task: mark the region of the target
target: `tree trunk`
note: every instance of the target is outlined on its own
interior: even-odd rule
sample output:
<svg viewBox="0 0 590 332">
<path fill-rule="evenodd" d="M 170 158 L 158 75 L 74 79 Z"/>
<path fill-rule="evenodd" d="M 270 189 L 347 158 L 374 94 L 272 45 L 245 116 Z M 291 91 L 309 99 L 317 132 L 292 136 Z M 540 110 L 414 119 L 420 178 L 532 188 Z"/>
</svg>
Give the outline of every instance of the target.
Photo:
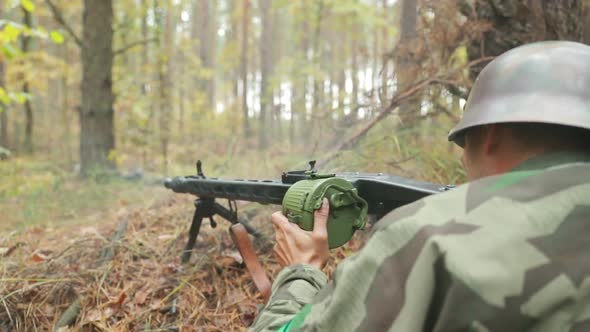
<svg viewBox="0 0 590 332">
<path fill-rule="evenodd" d="M 153 139 L 154 135 L 149 135 L 155 131 L 151 130 L 155 112 L 155 108 L 152 102 L 150 102 L 145 104 L 147 109 L 146 111 L 148 115 L 146 123 L 139 126 L 139 133 L 141 136 L 141 154 L 142 166 L 147 169 L 148 166 L 150 141 Z M 141 98 L 148 101 L 148 89 L 151 79 L 151 74 L 146 73 L 146 69 L 149 63 L 151 54 L 153 53 L 151 43 L 145 43 L 143 46 L 143 51 L 141 57 L 141 66 L 143 74 L 140 81 L 141 87 Z M 156 12 L 156 3 L 149 4 L 147 0 L 141 0 L 141 9 L 142 13 L 141 22 L 141 33 L 144 40 L 146 40 L 150 37 L 149 22 L 150 19 L 149 14 L 151 6 Z"/>
<path fill-rule="evenodd" d="M 231 1 L 228 3 L 229 21 L 229 30 L 227 36 L 227 45 L 231 45 L 233 47 L 237 47 L 239 44 L 239 21 L 238 17 L 239 11 L 239 3 L 236 1 Z M 236 114 L 236 120 L 239 115 L 239 94 L 240 76 L 239 67 L 232 67 L 228 74 L 230 75 L 231 87 L 230 97 L 232 109 Z M 234 126 L 236 127 L 240 124 L 235 122 Z"/>
<path fill-rule="evenodd" d="M 268 123 L 268 106 L 272 104 L 273 95 L 269 85 L 269 81 L 272 68 L 272 33 L 271 0 L 260 0 L 261 29 L 260 50 L 261 79 L 260 88 L 260 104 L 259 127 L 259 149 L 266 149 L 268 146 L 268 140 L 267 136 L 269 128 Z"/>
<path fill-rule="evenodd" d="M 186 62 L 184 54 L 180 51 L 177 58 L 178 68 L 178 72 L 180 77 L 177 79 L 178 83 L 178 104 L 179 108 L 178 121 L 178 135 L 183 143 L 185 136 L 185 102 L 186 88 L 185 72 Z"/>
<path fill-rule="evenodd" d="M 387 24 L 382 27 L 381 36 L 381 55 L 382 59 L 381 78 L 381 87 L 379 95 L 380 95 L 380 99 L 384 104 L 388 99 L 388 85 L 389 73 L 388 64 L 390 59 L 388 54 L 392 46 L 388 42 L 388 31 Z M 388 4 L 387 0 L 382 0 L 383 20 L 387 22 L 388 15 Z"/>
<path fill-rule="evenodd" d="M 241 92 L 242 96 L 243 128 L 245 138 L 250 138 L 252 134 L 249 121 L 248 100 L 248 54 L 249 50 L 248 43 L 248 30 L 250 21 L 249 12 L 249 0 L 243 0 L 242 15 L 242 26 L 241 65 L 240 63 L 241 71 L 241 76 L 242 88 Z"/>
<path fill-rule="evenodd" d="M 305 146 L 310 141 L 310 132 L 307 130 L 308 126 L 307 115 L 308 111 L 307 106 L 307 97 L 310 93 L 308 87 L 309 78 L 307 70 L 299 82 L 300 86 L 299 89 L 300 96 L 297 105 L 301 108 L 299 112 L 300 120 L 301 135 Z M 310 41 L 310 35 L 311 31 L 309 9 L 306 2 L 301 15 L 303 16 L 302 29 L 303 33 L 301 39 L 301 59 L 305 65 L 309 61 Z"/>
<path fill-rule="evenodd" d="M 346 115 L 345 113 L 346 109 L 346 77 L 347 61 L 349 52 L 346 51 L 347 37 L 345 34 L 339 35 L 342 39 L 340 44 L 338 48 L 338 54 L 336 55 L 338 59 L 338 66 L 336 75 L 337 75 L 336 81 L 338 92 L 338 107 L 340 115 L 341 115 L 343 119 Z M 352 35 L 350 39 L 355 38 Z M 354 56 L 354 54 L 350 54 L 350 56 Z M 340 37 L 337 34 L 336 38 Z"/>
<path fill-rule="evenodd" d="M 373 55 L 372 68 L 372 85 L 371 83 L 372 89 L 371 95 L 372 97 L 372 102 L 378 102 L 379 98 L 378 79 L 379 79 L 378 72 L 378 65 L 383 57 L 380 55 L 379 46 L 379 33 L 376 28 L 373 34 L 372 57 Z"/>
<path fill-rule="evenodd" d="M 272 82 L 275 77 L 275 69 L 278 62 L 281 59 L 283 51 L 285 37 L 282 23 L 288 21 L 288 18 L 282 16 L 280 11 L 271 7 L 270 13 L 271 19 L 271 31 L 270 42 L 274 45 L 271 49 L 271 60 L 269 74 L 269 78 Z M 273 112 L 270 125 L 272 128 L 273 137 L 275 134 L 281 142 L 283 138 L 281 118 L 284 106 L 282 103 L 283 92 L 281 86 L 281 81 L 275 82 L 276 86 L 271 85 L 269 94 L 274 94 L 277 98 L 279 104 L 275 103 L 275 99 L 271 100 L 271 108 Z"/>
<path fill-rule="evenodd" d="M 174 46 L 173 42 L 174 38 L 174 14 L 172 0 L 165 0 L 165 21 L 156 20 L 156 25 L 162 26 L 160 49 L 159 65 L 159 119 L 160 144 L 162 160 L 162 170 L 165 175 L 167 173 L 168 157 L 168 152 L 170 137 L 170 126 L 173 107 L 172 102 L 171 93 L 173 86 L 171 77 L 172 69 L 172 57 L 174 53 Z"/>
<path fill-rule="evenodd" d="M 34 149 L 33 146 L 33 126 L 34 122 L 33 111 L 31 102 L 29 98 L 27 98 L 24 104 L 25 114 L 25 135 L 24 148 L 27 153 L 32 153 Z M 27 35 L 23 35 L 21 46 L 22 51 L 26 60 L 27 54 L 30 50 L 31 37 Z M 22 9 L 23 13 L 23 24 L 27 27 L 32 27 L 32 17 L 30 12 L 23 7 Z M 31 94 L 30 93 L 30 88 L 29 83 L 26 78 L 22 88 L 22 92 L 27 95 Z"/>
<path fill-rule="evenodd" d="M 316 139 L 316 133 L 321 134 L 321 126 L 320 119 L 315 117 L 316 114 L 320 113 L 320 110 L 323 105 L 323 100 L 324 86 L 323 77 L 318 77 L 319 72 L 321 71 L 322 47 L 320 42 L 322 35 L 322 24 L 324 0 L 319 0 L 317 4 L 315 22 L 314 21 L 315 29 L 313 38 L 313 57 L 312 61 L 318 71 L 313 78 L 312 121 L 311 132 L 307 135 L 311 138 Z M 317 144 L 319 141 L 319 137 L 316 142 Z"/>
<path fill-rule="evenodd" d="M 4 103 L 0 102 L 0 147 L 9 148 L 8 135 L 8 112 L 7 107 Z M 0 59 L 0 87 L 5 88 L 5 73 L 4 62 Z"/>
<path fill-rule="evenodd" d="M 149 37 L 148 23 L 149 17 L 148 19 L 149 6 L 146 0 L 141 0 L 142 17 L 141 20 L 141 28 L 142 38 L 146 41 Z M 143 51 L 141 57 L 141 67 L 143 72 L 145 71 L 149 61 L 150 47 L 150 43 L 144 43 L 143 47 Z M 147 79 L 145 73 L 141 80 L 141 91 L 142 97 L 147 97 Z"/>
<path fill-rule="evenodd" d="M 7 105 L 6 105 L 0 101 L 0 147 L 9 148 L 8 135 L 8 122 Z M 6 90 L 5 77 L 5 69 L 4 58 L 0 56 L 0 87 Z M 3 17 L 4 13 L 4 6 L 0 4 L 0 17 Z"/>
<path fill-rule="evenodd" d="M 199 87 L 205 94 L 207 102 L 207 106 L 210 110 L 215 108 L 215 75 L 214 71 L 215 51 L 215 46 L 217 33 L 215 21 L 216 7 L 216 0 L 200 0 L 195 2 L 193 16 L 193 32 L 192 30 L 193 39 L 198 39 L 199 43 L 198 54 L 203 68 L 206 72 L 206 77 L 199 80 Z"/>
<path fill-rule="evenodd" d="M 211 71 L 211 76 L 209 79 L 208 87 L 208 91 L 209 101 L 213 108 L 216 109 L 216 69 L 217 45 L 218 27 L 216 19 L 217 17 L 217 0 L 211 0 L 211 6 L 210 12 L 211 18 L 209 22 L 210 28 L 208 43 L 208 65 Z"/>
<path fill-rule="evenodd" d="M 290 136 L 291 146 L 295 146 L 295 141 L 299 138 L 297 134 L 298 128 L 305 141 L 306 134 L 304 131 L 306 127 L 307 105 L 306 101 L 308 76 L 306 72 L 301 71 L 301 66 L 298 64 L 304 64 L 308 62 L 309 40 L 309 32 L 310 30 L 308 18 L 309 16 L 306 3 L 303 0 L 301 6 L 297 11 L 295 17 L 300 17 L 300 20 L 293 19 L 292 31 L 302 30 L 302 33 L 297 34 L 297 42 L 293 49 L 297 65 L 293 67 L 291 85 L 292 94 L 290 100 L 291 117 L 290 124 Z"/>
<path fill-rule="evenodd" d="M 488 56 L 497 56 L 510 49 L 526 43 L 545 40 L 564 40 L 581 41 L 583 29 L 583 0 L 482 0 L 476 2 L 473 8 L 465 2 L 463 11 L 471 20 L 482 20 L 491 23 L 490 28 L 473 38 L 468 49 L 469 59 L 474 60 Z M 472 67 L 471 75 L 474 79 L 485 65 L 485 63 L 481 65 Z"/>
<path fill-rule="evenodd" d="M 300 116 L 294 110 L 299 106 L 298 100 L 300 100 L 299 94 L 301 93 L 298 86 L 297 82 L 291 81 L 291 92 L 292 94 L 290 98 L 290 108 L 289 131 L 289 142 L 290 146 L 293 146 L 296 139 L 296 130 L 297 116 Z"/>
<path fill-rule="evenodd" d="M 586 2 L 588 3 L 585 6 L 584 26 L 583 41 L 585 44 L 590 45 L 590 3 Z"/>
<path fill-rule="evenodd" d="M 397 92 L 402 92 L 409 88 L 418 78 L 419 70 L 416 57 L 417 31 L 417 0 L 403 0 L 401 4 L 402 8 L 400 18 L 400 39 L 395 58 L 396 62 Z M 400 118 L 404 127 L 412 126 L 418 117 L 420 110 L 420 103 L 418 98 L 411 98 L 400 104 L 399 111 Z"/>
<path fill-rule="evenodd" d="M 63 66 L 64 70 L 63 75 L 60 81 L 61 87 L 62 92 L 63 90 L 62 103 L 62 119 L 64 126 L 64 131 L 63 136 L 64 141 L 63 143 L 68 164 L 71 164 L 73 160 L 72 151 L 72 128 L 71 117 L 69 105 L 69 94 L 68 80 L 70 72 L 70 68 L 67 66 Z M 69 63 L 69 56 L 68 47 L 65 45 L 61 48 L 62 52 L 62 58 L 65 63 Z"/>
<path fill-rule="evenodd" d="M 356 119 L 358 118 L 358 114 L 359 110 L 358 106 L 359 84 L 358 71 L 359 73 L 358 58 L 358 41 L 356 36 L 352 36 L 351 41 L 351 73 L 352 86 L 351 107 L 351 112 L 350 117 Z"/>
<path fill-rule="evenodd" d="M 334 103 L 338 101 L 338 98 L 335 91 L 334 86 L 337 85 L 338 69 L 340 62 L 340 55 L 338 51 L 340 45 L 336 35 L 336 31 L 331 27 L 328 28 L 325 34 L 325 40 L 327 45 L 329 45 L 327 51 L 323 53 L 322 60 L 323 64 L 322 67 L 325 68 L 327 75 L 328 88 L 326 102 L 326 109 L 332 110 L 334 107 Z M 341 113 L 336 110 L 336 115 L 340 118 Z M 345 37 L 340 42 L 345 45 Z"/>
<path fill-rule="evenodd" d="M 80 116 L 80 151 L 81 171 L 83 176 L 87 176 L 96 168 L 115 168 L 114 163 L 108 159 L 109 153 L 115 148 L 114 125 L 114 96 L 112 88 L 113 51 L 112 47 L 113 37 L 113 29 L 112 25 L 113 15 L 112 0 L 84 0 L 83 26 L 82 67 L 82 106 Z"/>
</svg>

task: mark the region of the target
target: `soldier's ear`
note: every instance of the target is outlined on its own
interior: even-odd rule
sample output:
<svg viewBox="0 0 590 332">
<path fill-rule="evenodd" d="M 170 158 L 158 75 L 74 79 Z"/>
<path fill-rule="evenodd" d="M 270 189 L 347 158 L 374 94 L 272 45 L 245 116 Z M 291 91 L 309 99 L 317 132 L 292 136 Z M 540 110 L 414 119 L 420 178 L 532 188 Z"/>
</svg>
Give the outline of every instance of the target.
<svg viewBox="0 0 590 332">
<path fill-rule="evenodd" d="M 500 147 L 504 142 L 506 138 L 502 126 L 495 124 L 491 124 L 482 126 L 480 130 L 481 145 L 481 149 L 484 155 L 488 156 L 492 156 L 497 154 Z"/>
</svg>

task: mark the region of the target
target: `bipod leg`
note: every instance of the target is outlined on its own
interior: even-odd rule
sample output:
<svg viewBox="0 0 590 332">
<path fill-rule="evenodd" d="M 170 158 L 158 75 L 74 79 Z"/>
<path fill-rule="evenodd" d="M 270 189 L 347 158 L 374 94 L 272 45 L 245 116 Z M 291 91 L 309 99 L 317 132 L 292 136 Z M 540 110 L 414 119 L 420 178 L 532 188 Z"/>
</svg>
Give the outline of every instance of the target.
<svg viewBox="0 0 590 332">
<path fill-rule="evenodd" d="M 200 199 L 195 202 L 195 210 L 192 221 L 189 233 L 189 238 L 181 257 L 181 263 L 187 263 L 190 259 L 195 243 L 201 227 L 203 218 L 206 216 L 206 212 L 201 206 Z"/>
</svg>

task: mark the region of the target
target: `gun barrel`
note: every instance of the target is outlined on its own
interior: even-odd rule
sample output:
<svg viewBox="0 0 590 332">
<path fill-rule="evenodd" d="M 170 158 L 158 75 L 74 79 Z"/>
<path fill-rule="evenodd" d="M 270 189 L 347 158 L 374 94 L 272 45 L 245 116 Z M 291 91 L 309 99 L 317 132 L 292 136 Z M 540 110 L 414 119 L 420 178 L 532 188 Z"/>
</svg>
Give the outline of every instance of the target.
<svg viewBox="0 0 590 332">
<path fill-rule="evenodd" d="M 285 184 L 277 180 L 240 180 L 242 179 L 231 180 L 212 178 L 205 178 L 197 176 L 183 176 L 165 180 L 164 185 L 175 192 L 192 194 L 202 198 L 222 198 L 236 200 L 252 201 L 264 204 L 272 204 L 281 205 L 284 196 L 291 184 Z"/>
<path fill-rule="evenodd" d="M 173 179 L 171 178 L 166 178 L 164 181 L 164 186 L 168 189 L 172 189 L 173 184 L 171 183 L 173 183 Z"/>
</svg>

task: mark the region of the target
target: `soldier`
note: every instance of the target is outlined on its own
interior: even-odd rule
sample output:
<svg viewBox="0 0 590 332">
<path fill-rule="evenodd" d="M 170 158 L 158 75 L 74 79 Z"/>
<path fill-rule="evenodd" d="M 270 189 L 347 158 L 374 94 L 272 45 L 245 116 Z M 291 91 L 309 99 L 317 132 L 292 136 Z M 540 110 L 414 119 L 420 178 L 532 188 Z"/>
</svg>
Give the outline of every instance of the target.
<svg viewBox="0 0 590 332">
<path fill-rule="evenodd" d="M 314 232 L 304 232 L 278 212 L 271 217 L 276 231 L 275 255 L 284 267 L 274 281 L 271 297 L 256 319 L 252 331 L 590 331 L 590 47 L 579 43 L 558 41 L 533 43 L 513 49 L 498 57 L 481 72 L 470 94 L 463 117 L 449 135 L 449 139 L 464 148 L 463 164 L 471 182 L 444 193 L 431 196 L 393 211 L 376 224 L 371 237 L 362 250 L 339 265 L 330 283 L 321 269 L 328 258 L 326 223 L 329 208 L 327 203 L 315 213 Z"/>
</svg>

